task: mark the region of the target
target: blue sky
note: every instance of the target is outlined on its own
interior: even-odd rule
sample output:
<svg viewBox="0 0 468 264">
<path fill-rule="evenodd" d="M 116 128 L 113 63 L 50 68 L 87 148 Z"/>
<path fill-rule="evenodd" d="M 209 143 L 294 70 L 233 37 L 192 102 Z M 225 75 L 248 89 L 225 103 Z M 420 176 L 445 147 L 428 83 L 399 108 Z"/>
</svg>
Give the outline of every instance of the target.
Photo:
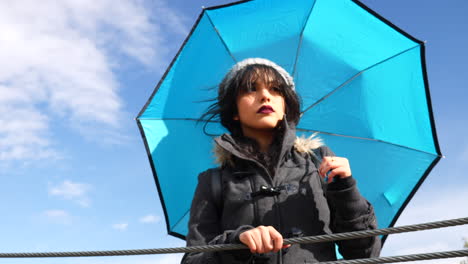
<svg viewBox="0 0 468 264">
<path fill-rule="evenodd" d="M 108 0 L 92 1 L 42 1 L 39 6 L 35 1 L 0 1 L 0 128 L 0 207 L 3 213 L 0 219 L 0 252 L 105 250 L 183 246 L 183 241 L 167 235 L 162 212 L 145 150 L 134 118 L 150 95 L 204 6 L 218 5 L 229 1 L 142 1 L 123 0 L 116 2 Z M 446 157 L 439 162 L 401 216 L 396 225 L 408 224 L 468 216 L 468 177 L 464 176 L 468 168 L 468 107 L 467 103 L 468 35 L 468 2 L 463 0 L 436 1 L 432 0 L 364 0 L 365 4 L 418 39 L 426 40 L 426 60 L 434 113 L 441 151 Z M 464 237 L 468 237 L 468 226 L 394 236 L 388 239 L 382 255 L 389 255 L 461 249 Z M 177 263 L 180 255 L 157 256 L 15 260 L 0 259 L 1 263 Z M 459 263 L 457 259 L 423 263 Z"/>
</svg>

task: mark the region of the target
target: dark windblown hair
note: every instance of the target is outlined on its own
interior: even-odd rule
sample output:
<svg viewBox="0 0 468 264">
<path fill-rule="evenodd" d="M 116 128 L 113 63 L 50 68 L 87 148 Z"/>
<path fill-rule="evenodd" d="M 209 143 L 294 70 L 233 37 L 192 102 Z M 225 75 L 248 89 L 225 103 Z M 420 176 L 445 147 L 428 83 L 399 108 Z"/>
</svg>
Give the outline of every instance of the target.
<svg viewBox="0 0 468 264">
<path fill-rule="evenodd" d="M 211 105 L 205 113 L 201 116 L 200 120 L 206 120 L 207 123 L 212 120 L 219 121 L 234 136 L 242 136 L 242 132 L 239 120 L 234 120 L 233 117 L 238 114 L 237 103 L 237 98 L 240 93 L 251 91 L 255 86 L 255 82 L 260 81 L 278 88 L 285 101 L 285 112 L 287 121 L 295 126 L 299 122 L 300 116 L 300 100 L 297 94 L 289 86 L 280 74 L 273 68 L 269 66 L 261 64 L 253 64 L 245 67 L 237 72 L 226 87 L 228 80 L 227 75 L 219 86 L 217 101 Z"/>
<path fill-rule="evenodd" d="M 237 103 L 238 95 L 250 91 L 255 87 L 255 83 L 261 81 L 269 85 L 278 88 L 285 101 L 285 111 L 286 119 L 288 123 L 295 126 L 299 122 L 300 116 L 300 99 L 293 89 L 286 82 L 279 72 L 269 66 L 261 64 L 253 64 L 245 67 L 238 71 L 236 75 L 230 80 L 228 80 L 228 74 L 224 79 L 219 86 L 217 99 L 200 118 L 200 121 L 205 120 L 205 127 L 211 120 L 220 122 L 228 130 L 239 145 L 240 145 L 247 155 L 257 160 L 266 166 L 272 175 L 274 175 L 275 166 L 279 157 L 279 152 L 284 134 L 284 129 L 279 125 L 275 130 L 275 136 L 268 153 L 262 153 L 258 151 L 258 143 L 254 140 L 243 136 L 240 122 L 233 117 L 238 114 Z"/>
</svg>

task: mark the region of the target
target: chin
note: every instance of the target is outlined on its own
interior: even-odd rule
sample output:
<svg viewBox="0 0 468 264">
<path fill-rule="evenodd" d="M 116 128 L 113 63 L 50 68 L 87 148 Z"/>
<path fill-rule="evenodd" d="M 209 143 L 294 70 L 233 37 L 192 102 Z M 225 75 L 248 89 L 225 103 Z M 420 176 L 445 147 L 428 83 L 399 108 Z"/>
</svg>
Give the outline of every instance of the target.
<svg viewBox="0 0 468 264">
<path fill-rule="evenodd" d="M 271 122 L 267 122 L 260 124 L 259 124 L 257 128 L 261 130 L 272 130 L 276 128 L 277 126 L 281 121 L 282 120 L 278 120 L 278 121 Z"/>
</svg>

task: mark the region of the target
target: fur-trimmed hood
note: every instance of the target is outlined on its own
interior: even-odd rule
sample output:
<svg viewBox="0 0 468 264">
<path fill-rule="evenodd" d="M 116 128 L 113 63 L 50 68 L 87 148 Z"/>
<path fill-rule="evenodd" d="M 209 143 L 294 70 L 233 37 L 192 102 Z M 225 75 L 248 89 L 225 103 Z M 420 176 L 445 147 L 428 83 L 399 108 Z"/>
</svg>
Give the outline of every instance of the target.
<svg viewBox="0 0 468 264">
<path fill-rule="evenodd" d="M 309 137 L 302 136 L 294 138 L 293 146 L 296 151 L 300 153 L 312 153 L 314 149 L 316 149 L 324 145 L 324 144 L 321 138 L 317 136 L 317 133 L 315 133 Z M 221 166 L 226 164 L 233 165 L 232 153 L 221 146 L 218 142 L 222 140 L 220 136 L 215 142 L 213 150 L 214 155 L 216 163 Z"/>
</svg>

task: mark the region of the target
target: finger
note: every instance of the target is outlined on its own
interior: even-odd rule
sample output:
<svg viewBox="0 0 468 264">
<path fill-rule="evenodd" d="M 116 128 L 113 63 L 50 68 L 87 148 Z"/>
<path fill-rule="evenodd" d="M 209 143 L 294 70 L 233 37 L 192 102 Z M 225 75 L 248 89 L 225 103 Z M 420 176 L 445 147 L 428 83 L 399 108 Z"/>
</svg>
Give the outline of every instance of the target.
<svg viewBox="0 0 468 264">
<path fill-rule="evenodd" d="M 340 165 L 339 160 L 337 157 L 333 157 L 327 156 L 328 157 L 324 157 L 320 166 L 319 170 L 320 174 L 322 177 L 326 177 L 328 172 L 333 169 Z"/>
<path fill-rule="evenodd" d="M 338 176 L 338 177 L 342 178 L 346 176 L 347 170 L 345 168 L 341 167 L 334 169 L 329 173 L 328 178 L 328 183 L 330 183 L 334 178 Z"/>
<path fill-rule="evenodd" d="M 283 247 L 283 238 L 282 236 L 277 230 L 272 227 L 271 226 L 270 235 L 273 241 L 273 251 L 277 252 L 278 251 Z"/>
<path fill-rule="evenodd" d="M 252 233 L 252 237 L 254 241 L 256 246 L 256 251 L 253 253 L 263 253 L 264 249 L 263 248 L 262 236 L 261 232 L 262 233 L 259 227 L 258 227 L 254 229 Z"/>
<path fill-rule="evenodd" d="M 335 157 L 335 158 L 331 164 L 332 169 L 340 167 L 343 167 L 349 170 L 350 170 L 350 167 L 348 159 L 339 157 Z"/>
<path fill-rule="evenodd" d="M 349 168 L 345 167 L 341 167 L 334 169 L 330 172 L 329 177 L 334 177 L 339 176 L 341 178 L 345 178 L 351 176 L 351 172 Z"/>
<path fill-rule="evenodd" d="M 346 158 L 341 158 L 340 168 L 341 167 L 343 168 L 345 172 L 343 173 L 342 177 L 347 177 L 352 175 L 350 164 L 348 159 Z"/>
<path fill-rule="evenodd" d="M 255 253 L 257 249 L 255 241 L 252 236 L 252 232 L 251 231 L 247 231 L 242 233 L 241 234 L 238 239 L 250 249 L 251 253 Z"/>
<path fill-rule="evenodd" d="M 325 162 L 323 162 L 324 167 L 323 168 L 323 174 L 326 175 L 330 170 L 335 168 L 339 163 L 339 158 L 337 157 L 326 157 Z"/>
<path fill-rule="evenodd" d="M 270 229 L 268 228 L 263 228 L 261 229 L 262 247 L 263 251 L 258 253 L 266 253 L 270 252 L 273 248 L 272 237 L 271 239 L 270 233 Z"/>
<path fill-rule="evenodd" d="M 345 170 L 341 167 L 337 168 L 336 168 L 330 171 L 330 173 L 328 175 L 328 183 L 331 183 L 334 179 L 335 177 L 340 176 L 345 173 Z"/>
<path fill-rule="evenodd" d="M 319 168 L 319 175 L 322 177 L 326 177 L 326 173 L 329 169 L 329 162 L 324 160 L 321 164 Z"/>
<path fill-rule="evenodd" d="M 324 173 L 325 167 L 327 165 L 328 161 L 328 158 L 330 157 L 325 156 L 324 158 L 323 156 L 322 163 L 321 161 L 320 165 L 318 169 L 319 173 L 320 176 L 324 177 Z"/>
</svg>

